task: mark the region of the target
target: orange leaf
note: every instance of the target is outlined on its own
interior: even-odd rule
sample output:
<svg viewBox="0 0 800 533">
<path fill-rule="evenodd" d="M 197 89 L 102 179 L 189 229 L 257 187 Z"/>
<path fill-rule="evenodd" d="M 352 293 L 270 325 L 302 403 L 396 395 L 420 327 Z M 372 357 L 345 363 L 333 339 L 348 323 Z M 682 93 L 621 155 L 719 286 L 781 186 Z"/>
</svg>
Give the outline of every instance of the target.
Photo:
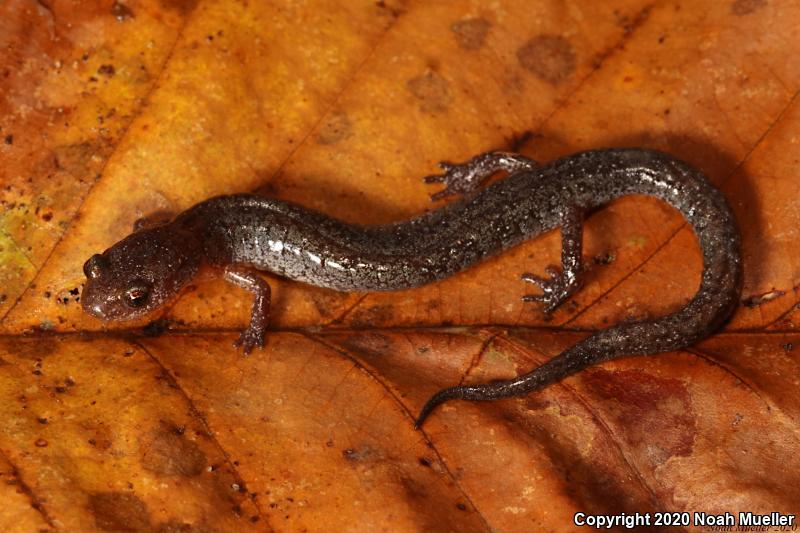
<svg viewBox="0 0 800 533">
<path fill-rule="evenodd" d="M 10 0 L 0 5 L 0 477 L 0 526 L 4 531 L 99 530 L 570 530 L 576 514 L 800 511 L 798 307 L 800 225 L 798 163 L 800 62 L 795 58 L 800 9 L 791 3 L 742 0 L 677 4 L 619 0 L 608 2 L 351 2 L 39 1 Z M 386 223 L 430 209 L 429 195 L 436 190 L 420 181 L 440 159 L 459 161 L 495 147 L 517 151 L 543 161 L 584 149 L 609 146 L 645 146 L 669 151 L 702 169 L 728 198 L 742 228 L 745 278 L 742 304 L 724 331 L 685 351 L 607 362 L 524 398 L 485 403 L 448 402 L 417 432 L 412 420 L 428 397 L 443 386 L 517 376 L 540 364 L 588 334 L 616 322 L 669 313 L 687 301 L 698 287 L 701 258 L 695 238 L 678 213 L 655 200 L 632 196 L 612 203 L 587 219 L 584 255 L 591 267 L 584 288 L 549 318 L 519 297 L 529 290 L 518 276 L 559 261 L 560 236 L 554 231 L 432 286 L 391 293 L 338 293 L 272 277 L 274 318 L 267 347 L 245 358 L 231 344 L 248 319 L 252 297 L 219 281 L 197 282 L 154 324 L 102 324 L 80 311 L 83 261 L 130 233 L 134 220 L 157 212 L 175 213 L 213 195 L 255 190 L 358 223 Z"/>
</svg>

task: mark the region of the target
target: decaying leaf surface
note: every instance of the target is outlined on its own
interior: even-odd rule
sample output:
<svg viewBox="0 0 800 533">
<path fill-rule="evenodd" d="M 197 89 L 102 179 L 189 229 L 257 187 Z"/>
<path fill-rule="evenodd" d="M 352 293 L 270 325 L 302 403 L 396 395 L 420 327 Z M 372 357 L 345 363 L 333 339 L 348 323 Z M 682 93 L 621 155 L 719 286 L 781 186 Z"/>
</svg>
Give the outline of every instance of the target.
<svg viewBox="0 0 800 533">
<path fill-rule="evenodd" d="M 698 3 L 615 1 L 606 3 L 256 2 L 11 2 L 0 5 L 0 396 L 0 523 L 4 531 L 79 530 L 569 530 L 575 513 L 800 511 L 798 279 L 800 72 L 793 45 L 800 18 L 798 2 L 735 1 Z M 214 194 L 258 190 L 352 221 L 381 224 L 431 208 L 422 176 L 440 159 L 461 160 L 490 148 L 514 149 L 544 161 L 585 148 L 628 145 L 666 149 L 703 169 L 728 197 L 742 227 L 745 279 L 742 304 L 724 332 L 682 352 L 608 362 L 526 398 L 485 404 L 447 403 L 417 432 L 411 422 L 428 396 L 443 386 L 514 376 L 535 367 L 587 334 L 612 323 L 669 312 L 686 301 L 697 288 L 701 260 L 695 239 L 678 214 L 659 202 L 637 197 L 622 199 L 591 215 L 585 231 L 590 272 L 584 289 L 550 318 L 521 300 L 520 274 L 558 261 L 560 237 L 554 232 L 435 285 L 392 294 L 342 294 L 272 278 L 274 329 L 266 348 L 245 359 L 230 344 L 247 319 L 251 299 L 221 282 L 198 283 L 165 312 L 167 331 L 156 337 L 143 336 L 129 324 L 104 325 L 83 314 L 78 303 L 84 260 L 129 233 L 134 220 L 153 213 L 179 211 Z"/>
</svg>

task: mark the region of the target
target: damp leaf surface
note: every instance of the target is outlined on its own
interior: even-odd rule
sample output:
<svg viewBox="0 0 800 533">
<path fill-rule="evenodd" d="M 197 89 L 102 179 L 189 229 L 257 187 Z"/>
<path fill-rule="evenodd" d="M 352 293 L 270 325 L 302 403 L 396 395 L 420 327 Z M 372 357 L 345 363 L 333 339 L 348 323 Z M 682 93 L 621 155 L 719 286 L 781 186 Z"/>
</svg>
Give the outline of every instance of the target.
<svg viewBox="0 0 800 533">
<path fill-rule="evenodd" d="M 248 2 L 186 0 L 85 2 L 11 0 L 0 5 L 0 497 L 2 531 L 201 531 L 394 530 L 523 531 L 576 529 L 574 515 L 658 512 L 800 512 L 800 358 L 800 231 L 798 164 L 800 64 L 793 45 L 800 17 L 797 3 L 742 0 L 682 4 L 620 0 L 603 3 L 457 2 Z M 429 198 L 436 188 L 421 182 L 439 160 L 461 161 L 488 149 L 514 150 L 543 162 L 587 148 L 641 146 L 669 151 L 701 169 L 726 195 L 742 230 L 745 277 L 741 305 L 723 331 L 684 351 L 606 362 L 525 398 L 486 403 L 450 402 L 437 411 L 418 432 L 412 419 L 429 396 L 446 385 L 492 381 L 525 373 L 599 328 L 675 311 L 697 291 L 702 260 L 695 237 L 677 212 L 654 199 L 625 197 L 592 214 L 585 226 L 586 285 L 550 317 L 519 297 L 530 290 L 518 276 L 559 262 L 560 234 L 551 232 L 437 284 L 391 294 L 339 293 L 267 276 L 273 290 L 272 327 L 266 347 L 245 358 L 231 344 L 248 320 L 251 296 L 218 280 L 198 280 L 153 322 L 103 324 L 80 311 L 83 261 L 129 234 L 136 220 L 159 213 L 176 213 L 213 195 L 252 191 L 294 202 L 352 222 L 376 224 L 400 220 L 436 207 Z M 703 531 L 696 523 L 676 530 Z"/>
</svg>

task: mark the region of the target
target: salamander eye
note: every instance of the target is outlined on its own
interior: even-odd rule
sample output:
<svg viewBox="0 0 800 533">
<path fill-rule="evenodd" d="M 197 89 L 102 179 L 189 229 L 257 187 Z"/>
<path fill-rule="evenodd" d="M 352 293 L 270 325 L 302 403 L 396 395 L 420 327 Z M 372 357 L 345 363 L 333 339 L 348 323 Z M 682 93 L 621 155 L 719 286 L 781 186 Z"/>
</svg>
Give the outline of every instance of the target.
<svg viewBox="0 0 800 533">
<path fill-rule="evenodd" d="M 137 308 L 144 306 L 148 302 L 150 294 L 150 286 L 145 282 L 139 281 L 127 289 L 124 296 L 125 303 L 130 307 Z"/>
<path fill-rule="evenodd" d="M 104 257 L 100 254 L 94 254 L 84 263 L 83 269 L 85 276 L 89 279 L 96 279 L 101 275 L 103 271 L 107 270 L 107 263 Z"/>
</svg>

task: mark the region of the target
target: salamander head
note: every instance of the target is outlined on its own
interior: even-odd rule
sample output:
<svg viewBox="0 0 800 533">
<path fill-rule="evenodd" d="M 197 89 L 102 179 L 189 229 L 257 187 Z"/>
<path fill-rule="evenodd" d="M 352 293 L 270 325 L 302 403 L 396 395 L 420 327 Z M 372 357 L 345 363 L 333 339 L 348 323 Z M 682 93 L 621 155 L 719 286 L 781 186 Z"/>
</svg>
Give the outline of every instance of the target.
<svg viewBox="0 0 800 533">
<path fill-rule="evenodd" d="M 129 320 L 144 316 L 158 308 L 177 294 L 196 273 L 200 265 L 200 257 L 192 239 L 174 235 L 167 225 L 134 233 L 100 254 L 95 254 L 87 260 L 83 267 L 87 280 L 82 292 L 81 301 L 84 312 L 106 321 Z"/>
</svg>

